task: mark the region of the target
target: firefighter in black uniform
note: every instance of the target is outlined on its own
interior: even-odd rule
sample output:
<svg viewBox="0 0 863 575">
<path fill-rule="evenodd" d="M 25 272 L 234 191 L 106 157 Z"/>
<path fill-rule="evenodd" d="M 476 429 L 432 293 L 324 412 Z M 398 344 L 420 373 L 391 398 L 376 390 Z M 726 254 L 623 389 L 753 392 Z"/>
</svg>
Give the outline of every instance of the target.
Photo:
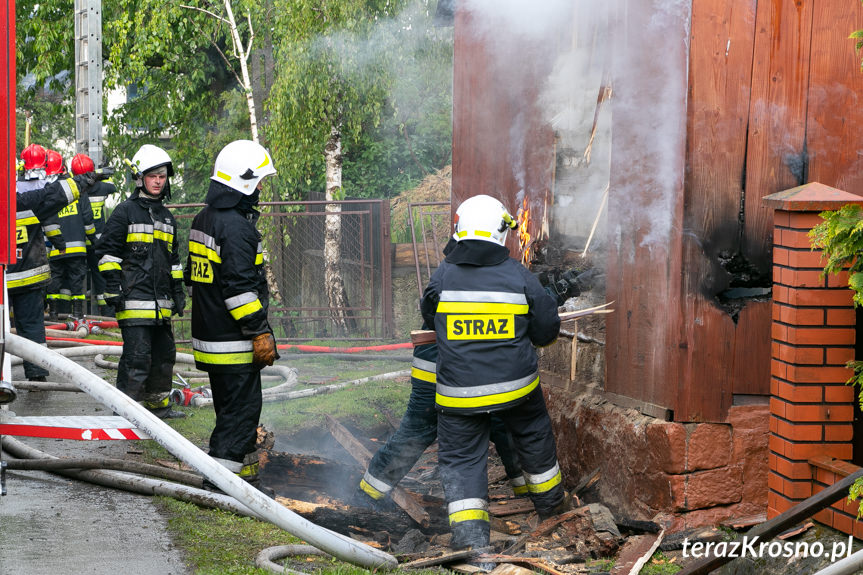
<svg viewBox="0 0 863 575">
<path fill-rule="evenodd" d="M 98 269 L 98 258 L 95 252 L 95 243 L 101 237 L 106 221 L 105 203 L 108 196 L 116 192 L 116 188 L 110 179 L 109 179 L 98 182 L 88 191 L 87 195 L 91 206 L 95 231 L 94 239 L 88 238 L 87 247 L 87 258 L 88 270 L 90 274 L 91 288 L 96 297 L 100 315 L 114 317 L 114 310 L 105 302 L 105 281 Z M 70 164 L 72 173 L 76 175 L 96 171 L 94 163 L 90 157 L 84 154 L 76 154 Z"/>
<path fill-rule="evenodd" d="M 95 238 L 95 227 L 93 221 L 93 215 L 87 193 L 83 193 L 78 199 L 62 209 L 58 214 L 62 234 L 66 245 L 65 250 L 52 249 L 47 253 L 51 270 L 51 281 L 48 288 L 47 297 L 51 312 L 50 318 L 55 320 L 58 313 L 65 313 L 79 319 L 83 317 L 83 307 L 85 299 L 85 283 L 87 267 L 86 256 L 87 244 Z M 62 158 L 56 151 L 47 150 L 48 159 L 46 175 L 49 181 L 57 178 L 65 171 Z"/>
<path fill-rule="evenodd" d="M 216 421 L 209 443 L 209 455 L 242 478 L 254 484 L 257 479 L 256 431 L 262 407 L 260 370 L 278 358 L 272 329 L 267 320 L 269 293 L 264 270 L 261 237 L 255 226 L 260 213 L 253 207 L 258 203 L 262 178 L 276 173 L 269 152 L 259 144 L 246 140 L 230 142 L 217 156 L 204 208 L 194 217 L 189 236 L 188 259 L 184 274 L 192 299 L 192 345 L 197 368 L 208 372 L 212 390 Z"/>
<path fill-rule="evenodd" d="M 58 211 L 78 198 L 81 190 L 86 190 L 93 182 L 87 175 L 74 178 L 62 178 L 39 189 L 34 189 L 17 195 L 16 230 L 16 263 L 8 267 L 6 278 L 15 326 L 18 334 L 32 341 L 42 344 L 46 342 L 43 308 L 44 299 L 43 288 L 50 278 L 50 273 L 43 236 L 46 226 L 40 222 L 56 217 Z M 49 371 L 24 361 L 25 378 L 32 381 L 45 381 Z M 55 249 L 63 249 L 64 244 L 59 233 L 59 224 L 54 224 L 50 230 L 50 240 Z"/>
<path fill-rule="evenodd" d="M 411 469 L 423 453 L 437 438 L 437 413 L 435 405 L 436 364 L 438 356 L 437 343 L 415 346 L 411 370 L 411 391 L 406 411 L 397 430 L 374 455 L 359 485 L 360 491 L 375 501 L 383 501 L 398 483 Z M 503 463 L 510 484 L 515 495 L 527 495 L 527 486 L 509 435 L 500 418 L 491 417 L 490 439 L 494 443 Z M 451 238 L 444 250 L 445 255 L 449 254 L 457 243 Z M 423 324 L 423 329 L 429 328 Z"/>
<path fill-rule="evenodd" d="M 147 144 L 141 147 L 132 159 L 136 187 L 130 197 L 115 208 L 96 247 L 100 270 L 106 281 L 105 299 L 115 308 L 124 343 L 117 374 L 117 387 L 160 418 L 183 417 L 185 413 L 172 410 L 169 398 L 172 387 L 172 370 L 177 356 L 170 319 L 174 313 L 182 315 L 185 304 L 175 218 L 162 202 L 170 197 L 169 177 L 173 175 L 172 161 L 164 149 Z"/>
<path fill-rule="evenodd" d="M 487 546 L 490 538 L 487 490 L 487 455 L 491 412 L 502 419 L 511 436 L 527 483 L 528 491 L 541 521 L 571 508 L 571 497 L 564 491 L 551 424 L 539 383 L 537 355 L 533 346 L 547 345 L 556 339 L 560 324 L 556 303 L 529 271 L 510 257 L 504 244 L 508 229 L 516 224 L 501 202 L 482 194 L 466 200 L 455 213 L 455 246 L 433 275 L 421 299 L 422 316 L 428 325 L 434 325 L 439 351 L 437 366 L 436 405 L 439 411 L 438 424 L 439 460 L 452 532 L 452 548 Z"/>
</svg>

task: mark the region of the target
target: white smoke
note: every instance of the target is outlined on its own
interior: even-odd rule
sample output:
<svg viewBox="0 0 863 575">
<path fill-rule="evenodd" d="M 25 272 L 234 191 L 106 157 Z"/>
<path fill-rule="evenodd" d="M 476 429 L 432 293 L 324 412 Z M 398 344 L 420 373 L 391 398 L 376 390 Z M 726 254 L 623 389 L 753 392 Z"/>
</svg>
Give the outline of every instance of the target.
<svg viewBox="0 0 863 575">
<path fill-rule="evenodd" d="M 686 68 L 691 4 L 689 0 L 464 0 L 462 4 L 471 14 L 471 23 L 496 61 L 495 83 L 513 87 L 515 99 L 525 94 L 515 66 L 536 57 L 535 46 L 545 46 L 545 56 L 555 60 L 539 89 L 539 102 L 547 123 L 555 130 L 557 162 L 554 196 L 555 205 L 554 226 L 563 237 L 584 239 L 595 218 L 613 170 L 622 170 L 626 177 L 615 177 L 611 196 L 627 200 L 614 202 L 614 221 L 636 224 L 639 245 L 667 244 L 675 219 L 675 206 L 682 184 L 686 121 Z M 523 115 L 518 114 L 509 129 L 511 171 L 519 187 L 524 185 L 526 130 Z M 627 118 L 626 134 L 634 140 L 612 151 L 612 113 Z M 598 107 L 598 97 L 605 87 L 613 90 L 611 98 Z M 585 155 L 595 120 L 597 129 L 590 148 L 589 163 Z M 626 22 L 643 22 L 639 30 L 626 30 Z M 645 106 L 645 93 L 637 90 L 646 85 L 649 106 Z"/>
</svg>

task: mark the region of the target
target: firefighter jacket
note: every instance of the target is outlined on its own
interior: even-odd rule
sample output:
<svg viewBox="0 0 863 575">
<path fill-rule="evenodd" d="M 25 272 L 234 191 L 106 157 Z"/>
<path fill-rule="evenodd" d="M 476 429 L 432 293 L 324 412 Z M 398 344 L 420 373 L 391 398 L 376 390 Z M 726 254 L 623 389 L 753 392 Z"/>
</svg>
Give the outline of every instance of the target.
<svg viewBox="0 0 863 575">
<path fill-rule="evenodd" d="M 140 194 L 140 189 L 136 189 L 130 198 L 117 206 L 108 220 L 100 239 L 96 244 L 96 255 L 99 259 L 99 270 L 106 281 L 105 298 L 116 299 L 116 316 L 120 326 L 153 325 L 170 321 L 175 301 L 183 301 L 182 270 L 178 251 L 179 247 L 174 216 L 163 204 L 161 200 L 150 199 Z"/>
<path fill-rule="evenodd" d="M 537 279 L 520 263 L 509 257 L 506 247 L 479 240 L 462 240 L 448 255 L 434 274 L 424 292 L 421 307 L 424 320 L 435 327 L 439 349 L 437 367 L 436 406 L 446 412 L 472 413 L 497 411 L 520 404 L 539 384 L 537 355 L 533 346 L 547 345 L 556 339 L 560 324 L 556 303 L 545 291 Z"/>
<path fill-rule="evenodd" d="M 99 239 L 104 229 L 107 219 L 105 211 L 105 204 L 107 197 L 116 192 L 116 187 L 109 179 L 104 181 L 98 181 L 88 190 L 87 194 L 90 204 L 92 210 L 93 222 L 95 230 L 95 240 Z M 95 244 L 94 237 L 90 237 L 87 245 Z"/>
<path fill-rule="evenodd" d="M 243 205 L 243 195 L 217 182 L 211 182 L 205 206 L 194 218 L 189 235 L 188 258 L 184 276 L 192 297 L 192 344 L 197 367 L 203 370 L 230 373 L 239 373 L 251 369 L 253 364 L 253 337 L 272 331 L 267 319 L 269 295 L 263 264 L 263 251 L 260 234 L 254 226 L 260 214 L 250 205 Z"/>
<path fill-rule="evenodd" d="M 43 235 L 49 239 L 55 249 L 61 249 L 65 246 L 56 217 L 59 210 L 79 198 L 79 190 L 75 182 L 70 178 L 58 180 L 41 188 L 17 194 L 16 231 L 16 256 L 17 262 L 9 267 L 6 274 L 7 286 L 10 291 L 33 288 L 47 282 L 50 278 L 50 274 Z"/>
<path fill-rule="evenodd" d="M 48 252 L 48 260 L 58 260 L 76 257 L 82 258 L 86 256 L 87 246 L 90 241 L 95 238 L 95 227 L 93 221 L 93 214 L 87 192 L 84 193 L 74 202 L 65 207 L 57 214 L 62 235 L 66 245 L 64 251 L 54 248 Z"/>
</svg>

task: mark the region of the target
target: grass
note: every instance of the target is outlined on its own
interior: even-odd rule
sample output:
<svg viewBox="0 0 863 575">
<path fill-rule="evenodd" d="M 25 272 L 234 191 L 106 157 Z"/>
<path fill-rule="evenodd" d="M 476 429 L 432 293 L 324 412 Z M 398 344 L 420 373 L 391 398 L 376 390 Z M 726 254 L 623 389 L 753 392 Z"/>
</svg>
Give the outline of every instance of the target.
<svg viewBox="0 0 863 575">
<path fill-rule="evenodd" d="M 169 498 L 159 497 L 159 501 L 168 517 L 168 528 L 177 547 L 183 550 L 185 558 L 193 573 L 200 575 L 261 575 L 270 571 L 255 567 L 255 557 L 262 550 L 272 546 L 296 543 L 300 541 L 274 525 L 222 511 L 205 509 Z M 410 391 L 406 378 L 357 385 L 317 396 L 281 402 L 266 403 L 260 420 L 280 437 L 301 434 L 307 430 L 322 430 L 325 414 L 362 432 L 373 433 L 385 424 L 384 409 L 399 417 L 404 411 Z M 386 372 L 409 369 L 409 363 L 389 361 L 349 362 L 320 356 L 290 360 L 289 365 L 298 369 L 300 382 L 313 376 L 327 379 L 325 384 L 351 380 Z M 207 443 L 216 419 L 211 408 L 180 408 L 189 418 L 168 420 L 171 426 L 196 445 L 203 448 Z M 328 575 L 367 575 L 368 570 L 330 558 L 290 558 L 285 561 L 291 569 Z M 154 441 L 141 442 L 144 460 L 173 459 L 172 455 Z M 441 574 L 442 570 L 420 570 L 417 575 Z M 315 386 L 299 384 L 296 389 Z"/>
<path fill-rule="evenodd" d="M 650 561 L 640 570 L 640 575 L 673 575 L 682 569 L 682 566 L 671 562 L 662 552 L 658 551 L 652 556 Z"/>
</svg>

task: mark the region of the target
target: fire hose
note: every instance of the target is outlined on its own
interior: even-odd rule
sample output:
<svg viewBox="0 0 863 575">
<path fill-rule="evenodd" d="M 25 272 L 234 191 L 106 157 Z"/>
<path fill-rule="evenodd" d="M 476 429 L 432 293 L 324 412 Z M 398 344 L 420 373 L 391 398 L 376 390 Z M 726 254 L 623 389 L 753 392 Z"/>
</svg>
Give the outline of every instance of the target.
<svg viewBox="0 0 863 575">
<path fill-rule="evenodd" d="M 175 456 L 196 470 L 225 493 L 231 495 L 257 516 L 273 524 L 342 560 L 362 567 L 389 569 L 397 567 L 397 561 L 393 556 L 312 523 L 267 497 L 211 458 L 180 434 L 123 393 L 80 365 L 54 351 L 16 335 L 6 333 L 6 348 L 8 352 L 70 380 L 95 399 L 146 433 Z"/>
</svg>

